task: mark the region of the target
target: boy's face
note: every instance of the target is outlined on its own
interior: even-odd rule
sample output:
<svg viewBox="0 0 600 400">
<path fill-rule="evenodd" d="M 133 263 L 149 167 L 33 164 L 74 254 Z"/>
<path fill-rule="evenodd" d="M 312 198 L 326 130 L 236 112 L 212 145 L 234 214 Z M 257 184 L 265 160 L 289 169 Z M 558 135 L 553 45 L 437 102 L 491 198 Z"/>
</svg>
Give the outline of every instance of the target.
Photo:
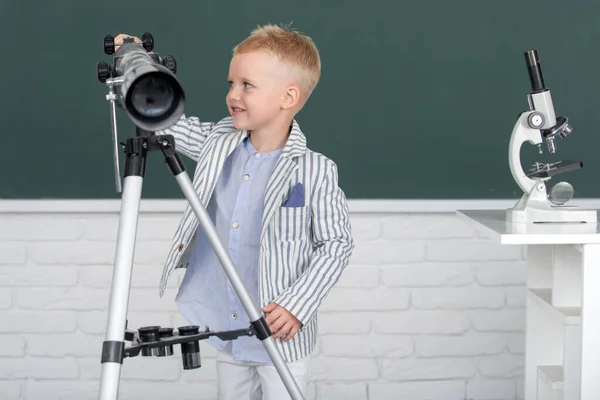
<svg viewBox="0 0 600 400">
<path fill-rule="evenodd" d="M 288 67 L 277 60 L 271 55 L 265 51 L 254 51 L 247 53 L 237 54 L 231 59 L 228 79 L 230 87 L 226 100 L 234 125 L 237 129 L 252 130 L 256 131 L 265 127 L 275 120 L 281 110 L 290 81 Z"/>
</svg>

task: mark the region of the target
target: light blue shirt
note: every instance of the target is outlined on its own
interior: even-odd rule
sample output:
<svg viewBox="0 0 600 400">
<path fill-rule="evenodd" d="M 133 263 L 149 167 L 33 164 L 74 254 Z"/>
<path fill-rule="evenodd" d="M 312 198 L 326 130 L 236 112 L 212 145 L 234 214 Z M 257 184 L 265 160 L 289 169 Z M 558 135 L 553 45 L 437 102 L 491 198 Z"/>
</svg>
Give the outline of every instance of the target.
<svg viewBox="0 0 600 400">
<path fill-rule="evenodd" d="M 212 196 L 206 209 L 215 227 L 223 246 L 227 248 L 232 261 L 240 277 L 254 302 L 256 307 L 260 307 L 258 288 L 258 273 L 261 226 L 264 203 L 265 189 L 282 149 L 271 152 L 258 152 L 252 145 L 248 137 L 234 150 L 226 160 Z M 250 321 L 201 227 L 196 232 L 195 246 L 176 299 L 179 310 L 191 324 L 199 326 L 202 331 L 207 325 L 211 331 L 245 329 L 250 326 Z M 231 342 L 230 347 L 235 360 L 272 363 L 261 341 L 255 337 L 243 336 Z M 212 337 L 206 340 L 217 349 L 224 350 L 228 342 Z"/>
</svg>

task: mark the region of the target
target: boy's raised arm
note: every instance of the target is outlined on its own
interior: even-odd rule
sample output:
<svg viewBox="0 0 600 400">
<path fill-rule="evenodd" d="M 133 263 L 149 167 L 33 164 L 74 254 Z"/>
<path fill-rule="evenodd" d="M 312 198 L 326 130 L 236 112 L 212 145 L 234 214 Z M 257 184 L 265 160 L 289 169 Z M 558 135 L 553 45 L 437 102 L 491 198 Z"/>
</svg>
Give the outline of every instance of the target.
<svg viewBox="0 0 600 400">
<path fill-rule="evenodd" d="M 165 134 L 174 136 L 177 151 L 195 161 L 198 161 L 201 149 L 208 135 L 216 123 L 210 122 L 201 122 L 198 117 L 186 117 L 184 113 L 177 122 L 167 129 L 155 132 L 159 135 Z"/>
</svg>

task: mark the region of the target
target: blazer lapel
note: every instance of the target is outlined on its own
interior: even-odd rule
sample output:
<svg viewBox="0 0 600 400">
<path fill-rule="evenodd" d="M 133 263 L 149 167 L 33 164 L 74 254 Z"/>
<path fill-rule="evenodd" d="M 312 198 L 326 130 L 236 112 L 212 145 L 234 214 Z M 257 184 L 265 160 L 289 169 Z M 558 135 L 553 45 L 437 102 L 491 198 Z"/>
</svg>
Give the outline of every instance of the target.
<svg viewBox="0 0 600 400">
<path fill-rule="evenodd" d="M 297 169 L 298 165 L 295 158 L 304 154 L 306 150 L 306 139 L 295 120 L 294 119 L 290 134 L 280 157 L 268 182 L 265 192 L 265 197 L 260 239 L 262 240 L 268 225 L 276 210 L 282 203 L 283 196 L 287 193 L 289 182 Z"/>
</svg>

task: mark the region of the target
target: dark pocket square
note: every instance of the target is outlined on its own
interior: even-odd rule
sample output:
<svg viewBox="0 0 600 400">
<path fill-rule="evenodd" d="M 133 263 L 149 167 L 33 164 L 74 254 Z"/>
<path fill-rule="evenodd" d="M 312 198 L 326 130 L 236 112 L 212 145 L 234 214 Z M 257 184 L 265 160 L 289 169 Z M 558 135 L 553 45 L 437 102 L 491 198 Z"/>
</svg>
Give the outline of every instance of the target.
<svg viewBox="0 0 600 400">
<path fill-rule="evenodd" d="M 304 187 L 302 183 L 297 183 L 292 190 L 290 195 L 288 199 L 284 202 L 283 207 L 303 207 L 305 200 L 305 191 Z"/>
</svg>

